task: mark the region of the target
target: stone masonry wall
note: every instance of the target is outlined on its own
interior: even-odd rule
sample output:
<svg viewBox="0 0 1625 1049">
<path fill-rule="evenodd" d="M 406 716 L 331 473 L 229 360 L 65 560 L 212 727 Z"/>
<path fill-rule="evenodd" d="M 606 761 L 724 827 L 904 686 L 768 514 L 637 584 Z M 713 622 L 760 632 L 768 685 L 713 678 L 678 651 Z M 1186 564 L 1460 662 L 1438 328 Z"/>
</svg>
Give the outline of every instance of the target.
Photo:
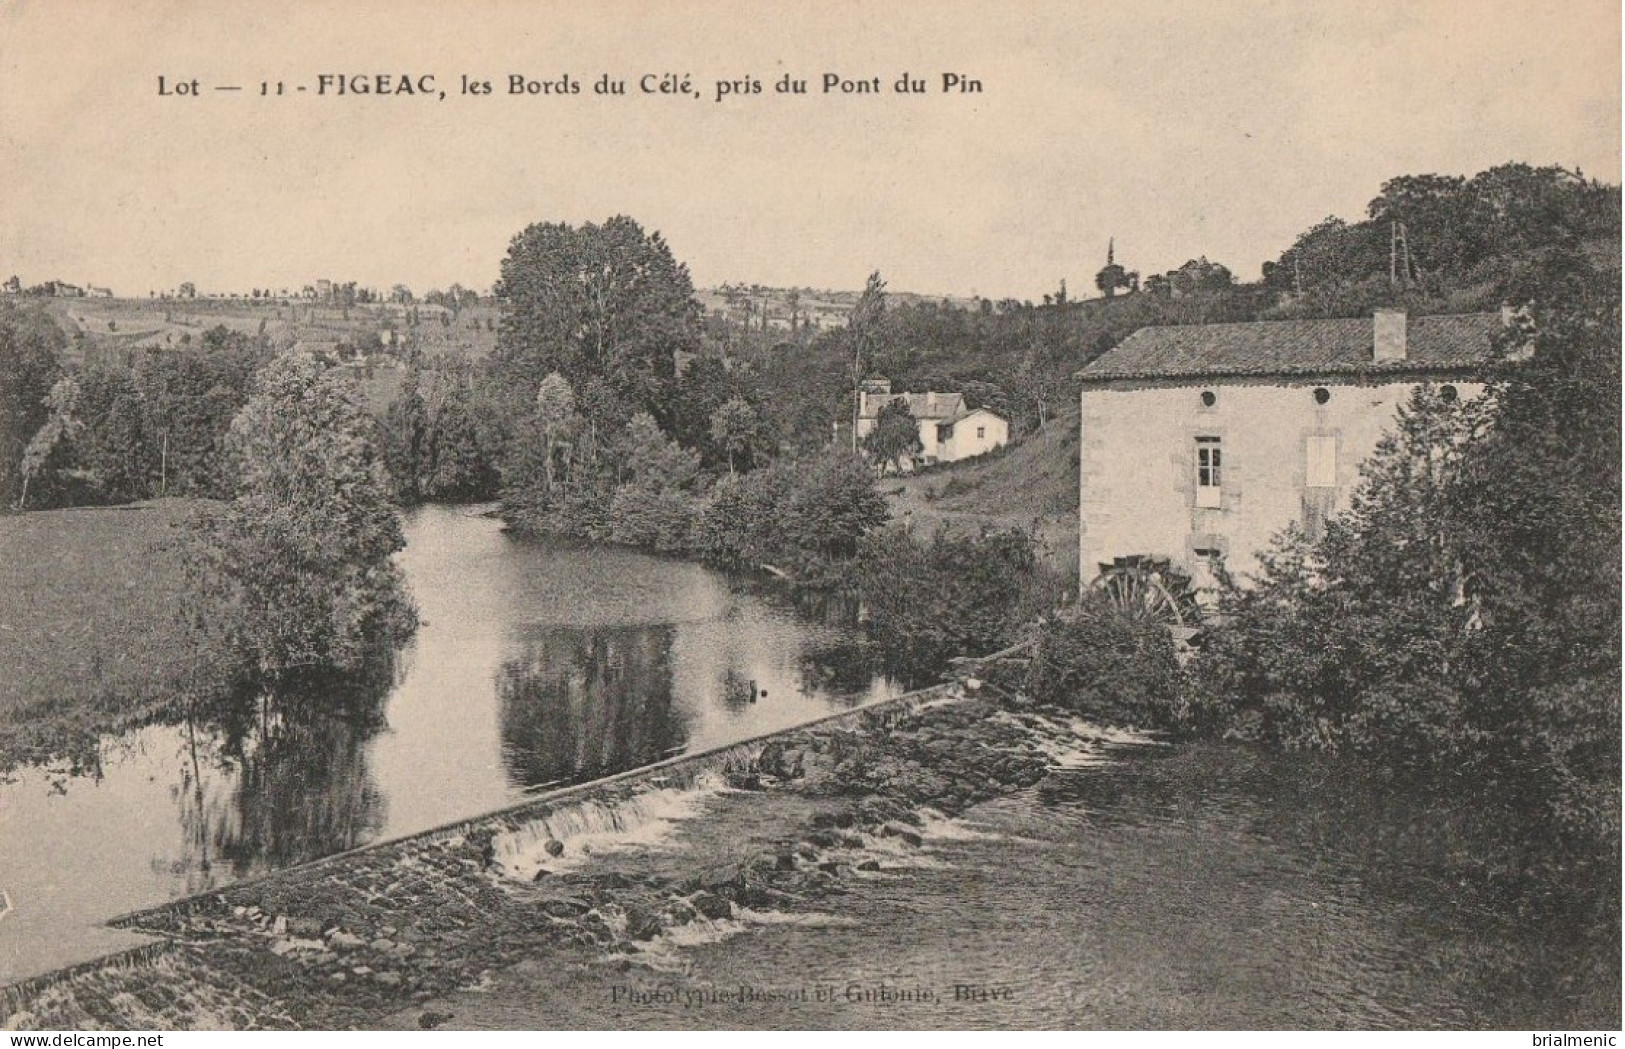
<svg viewBox="0 0 1625 1049">
<path fill-rule="evenodd" d="M 1146 385 L 1135 388 L 1086 387 L 1081 396 L 1080 567 L 1085 582 L 1093 578 L 1097 563 L 1138 552 L 1166 556 L 1201 578 L 1192 553 L 1197 549 L 1220 549 L 1228 569 L 1239 577 L 1258 570 L 1257 552 L 1268 547 L 1272 535 L 1304 515 L 1309 436 L 1326 434 L 1336 440 L 1336 487 L 1310 492 L 1310 499 L 1328 502 L 1332 511 L 1345 509 L 1360 478 L 1360 468 L 1417 384 L 1409 381 L 1367 385 L 1309 380 L 1217 380 L 1204 384 Z M 1219 437 L 1222 450 L 1222 506 L 1215 508 L 1196 507 L 1196 437 Z M 1480 396 L 1482 384 L 1454 383 L 1461 397 Z M 1313 397 L 1317 386 L 1331 394 L 1323 406 Z M 1214 393 L 1214 405 L 1204 406 L 1202 392 Z"/>
</svg>

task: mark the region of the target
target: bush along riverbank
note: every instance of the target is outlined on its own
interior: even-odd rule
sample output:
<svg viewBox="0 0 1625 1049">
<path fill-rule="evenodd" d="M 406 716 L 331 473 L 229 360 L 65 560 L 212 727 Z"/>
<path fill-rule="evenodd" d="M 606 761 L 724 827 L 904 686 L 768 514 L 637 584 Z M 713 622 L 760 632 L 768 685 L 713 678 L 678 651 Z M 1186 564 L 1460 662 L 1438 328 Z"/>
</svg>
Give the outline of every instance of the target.
<svg viewBox="0 0 1625 1049">
<path fill-rule="evenodd" d="M 809 909 L 847 881 L 901 863 L 922 845 L 930 821 L 1040 782 L 1054 765 L 1087 761 L 1113 737 L 1038 709 L 1003 709 L 989 700 L 942 689 L 906 705 L 857 712 L 716 755 L 469 822 L 457 828 L 330 859 L 133 916 L 117 924 L 155 936 L 163 945 L 127 959 L 6 989 L 0 1001 L 7 1028 L 360 1028 L 527 959 L 584 950 L 616 967 L 653 963 L 688 932 L 730 922 L 740 927 Z M 668 862 L 651 866 L 645 858 L 684 825 L 722 835 L 727 846 L 692 855 L 679 846 Z M 710 825 L 718 799 L 729 800 L 753 830 L 736 834 Z"/>
</svg>

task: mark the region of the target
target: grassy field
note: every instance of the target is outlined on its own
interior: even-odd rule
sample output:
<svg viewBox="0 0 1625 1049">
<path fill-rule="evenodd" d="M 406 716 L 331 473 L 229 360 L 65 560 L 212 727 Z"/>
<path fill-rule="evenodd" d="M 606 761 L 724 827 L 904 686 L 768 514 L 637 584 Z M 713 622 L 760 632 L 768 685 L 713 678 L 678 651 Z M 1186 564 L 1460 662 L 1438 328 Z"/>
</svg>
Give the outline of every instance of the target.
<svg viewBox="0 0 1625 1049">
<path fill-rule="evenodd" d="M 195 511 L 196 503 L 173 498 L 129 507 L 80 509 L 0 515 L 0 768 L 20 759 L 44 757 L 74 733 L 135 721 L 168 699 L 183 667 L 184 639 L 176 614 L 181 600 L 181 570 L 173 527 Z"/>
<path fill-rule="evenodd" d="M 943 525 L 952 530 L 977 530 L 985 525 L 998 528 L 1021 527 L 1034 530 L 1040 541 L 1040 555 L 1047 567 L 1070 576 L 1076 575 L 1078 552 L 1078 413 L 1076 407 L 1051 419 L 1044 428 L 1019 443 L 982 458 L 882 482 L 895 519 L 906 523 L 917 534 L 929 534 Z"/>
</svg>

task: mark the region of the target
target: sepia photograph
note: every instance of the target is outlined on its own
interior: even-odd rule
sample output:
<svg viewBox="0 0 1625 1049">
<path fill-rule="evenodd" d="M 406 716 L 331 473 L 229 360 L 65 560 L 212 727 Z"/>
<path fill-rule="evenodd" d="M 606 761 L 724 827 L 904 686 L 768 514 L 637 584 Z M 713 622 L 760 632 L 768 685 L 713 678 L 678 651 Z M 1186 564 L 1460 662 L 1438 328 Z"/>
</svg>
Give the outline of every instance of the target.
<svg viewBox="0 0 1625 1049">
<path fill-rule="evenodd" d="M 1045 0 L 538 0 L 0 0 L 0 1031 L 10 1047 L 187 1044 L 195 1031 L 354 1039 L 362 1032 L 673 1031 L 1511 1032 L 1498 1045 L 1616 1046 L 1621 1025 L 1621 6 L 1608 0 L 1152 0 L 1113 6 Z"/>
</svg>

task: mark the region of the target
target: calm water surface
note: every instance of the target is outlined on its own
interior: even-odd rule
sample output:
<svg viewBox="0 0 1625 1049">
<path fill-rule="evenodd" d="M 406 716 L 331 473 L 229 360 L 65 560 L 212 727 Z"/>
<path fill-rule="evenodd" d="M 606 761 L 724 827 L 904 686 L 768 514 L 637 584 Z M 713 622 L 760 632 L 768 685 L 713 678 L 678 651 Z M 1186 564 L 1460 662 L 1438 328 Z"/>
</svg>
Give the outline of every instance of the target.
<svg viewBox="0 0 1625 1049">
<path fill-rule="evenodd" d="M 14 909 L 0 921 L 0 982 L 50 968 L 125 942 L 126 935 L 94 927 L 114 915 L 369 842 L 404 835 L 510 803 L 547 786 L 578 782 L 782 728 L 896 692 L 857 658 L 852 631 L 792 606 L 787 598 L 691 564 L 619 549 L 550 546 L 514 539 L 473 508 L 425 507 L 408 515 L 401 561 L 424 624 L 403 655 L 379 720 L 255 718 L 235 731 L 157 725 L 106 743 L 98 776 L 74 776 L 33 769 L 0 786 L 0 884 Z"/>
</svg>

